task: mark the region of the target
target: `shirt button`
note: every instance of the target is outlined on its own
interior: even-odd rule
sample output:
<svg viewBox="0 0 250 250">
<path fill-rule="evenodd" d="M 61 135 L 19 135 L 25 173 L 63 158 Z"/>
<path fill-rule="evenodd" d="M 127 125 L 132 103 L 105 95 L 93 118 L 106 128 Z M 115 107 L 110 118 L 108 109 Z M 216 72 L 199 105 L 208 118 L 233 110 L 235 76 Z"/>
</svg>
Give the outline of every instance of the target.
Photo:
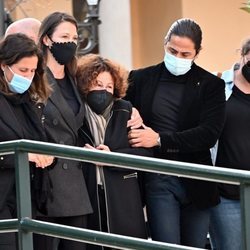
<svg viewBox="0 0 250 250">
<path fill-rule="evenodd" d="M 62 168 L 66 170 L 68 169 L 68 167 L 67 163 L 63 163 Z"/>
</svg>

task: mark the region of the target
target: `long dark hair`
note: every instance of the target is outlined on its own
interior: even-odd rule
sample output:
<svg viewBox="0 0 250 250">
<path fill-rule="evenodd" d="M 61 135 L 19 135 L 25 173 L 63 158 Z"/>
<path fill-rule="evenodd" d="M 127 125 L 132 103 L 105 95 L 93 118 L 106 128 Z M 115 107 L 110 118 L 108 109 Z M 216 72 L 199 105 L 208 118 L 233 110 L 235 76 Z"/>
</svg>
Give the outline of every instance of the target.
<svg viewBox="0 0 250 250">
<path fill-rule="evenodd" d="M 192 40 L 195 46 L 196 54 L 198 54 L 201 49 L 202 35 L 202 31 L 200 27 L 194 20 L 186 18 L 184 18 L 176 21 L 172 24 L 166 36 L 165 35 L 165 40 L 164 42 L 165 44 L 170 40 L 172 35 L 174 35 L 182 37 L 187 37 Z"/>
<path fill-rule="evenodd" d="M 72 16 L 66 13 L 62 12 L 54 12 L 46 17 L 42 22 L 39 32 L 38 39 L 38 44 L 41 49 L 43 52 L 46 61 L 47 59 L 48 47 L 43 43 L 43 39 L 46 35 L 50 38 L 51 38 L 57 26 L 63 22 L 69 22 L 75 25 L 76 29 L 78 29 L 77 23 L 76 19 Z M 76 72 L 77 63 L 76 61 L 76 57 L 73 57 L 73 59 L 66 66 L 70 74 L 74 76 Z"/>
<path fill-rule="evenodd" d="M 44 79 L 44 65 L 43 56 L 41 51 L 32 39 L 31 39 L 25 35 L 20 33 L 11 34 L 1 41 L 0 46 L 0 64 L 2 64 L 10 66 L 16 63 L 22 59 L 28 57 L 37 56 L 38 60 L 37 68 L 31 85 L 28 91 L 31 97 L 36 100 L 42 101 L 46 101 L 49 95 L 51 90 L 48 84 Z M 4 72 L 0 69 L 0 90 L 7 94 L 13 94 L 9 89 L 8 84 L 4 76 Z"/>
</svg>

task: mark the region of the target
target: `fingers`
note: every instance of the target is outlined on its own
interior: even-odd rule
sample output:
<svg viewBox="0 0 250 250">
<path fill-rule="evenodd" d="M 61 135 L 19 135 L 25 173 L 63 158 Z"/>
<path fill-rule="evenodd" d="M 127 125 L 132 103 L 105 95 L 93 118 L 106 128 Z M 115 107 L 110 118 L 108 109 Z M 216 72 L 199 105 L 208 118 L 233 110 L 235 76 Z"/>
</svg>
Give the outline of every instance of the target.
<svg viewBox="0 0 250 250">
<path fill-rule="evenodd" d="M 130 120 L 127 123 L 127 127 L 131 127 L 131 129 L 133 129 L 141 127 L 142 123 L 143 123 L 143 121 L 137 109 L 136 108 L 132 108 L 132 112 Z"/>
<path fill-rule="evenodd" d="M 52 156 L 38 155 L 36 163 L 36 167 L 44 168 L 49 166 L 53 163 L 54 159 L 54 157 Z"/>
<path fill-rule="evenodd" d="M 128 138 L 131 139 L 137 138 L 141 136 L 142 135 L 142 131 L 144 130 L 141 129 L 133 129 L 129 131 L 128 134 Z"/>
<path fill-rule="evenodd" d="M 135 139 L 130 139 L 129 142 L 132 148 L 133 147 L 142 147 L 143 146 L 142 142 L 140 138 L 133 138 Z"/>
<path fill-rule="evenodd" d="M 42 155 L 38 154 L 28 153 L 28 158 L 30 162 L 34 162 L 36 165 L 36 167 L 40 168 L 44 168 L 51 165 L 53 163 L 54 159 L 54 157 L 52 156 Z"/>
<path fill-rule="evenodd" d="M 109 147 L 107 145 L 101 144 L 95 148 L 101 150 L 106 151 L 110 151 Z"/>
<path fill-rule="evenodd" d="M 141 127 L 144 129 L 151 129 L 151 128 L 146 126 L 146 125 L 142 123 Z"/>
<path fill-rule="evenodd" d="M 129 130 L 128 136 L 129 142 L 132 147 L 144 147 L 148 148 L 153 147 L 157 145 L 157 138 L 159 137 L 158 133 L 157 133 L 149 127 L 143 125 L 144 129 L 134 129 L 130 131 Z"/>
<path fill-rule="evenodd" d="M 85 148 L 90 149 L 94 149 L 96 148 L 90 145 L 91 144 L 86 143 L 84 147 Z"/>
<path fill-rule="evenodd" d="M 101 150 L 106 151 L 110 151 L 109 147 L 106 145 L 102 144 L 98 145 L 100 146 L 94 147 L 89 144 L 85 144 L 84 148 L 90 149 Z"/>
</svg>

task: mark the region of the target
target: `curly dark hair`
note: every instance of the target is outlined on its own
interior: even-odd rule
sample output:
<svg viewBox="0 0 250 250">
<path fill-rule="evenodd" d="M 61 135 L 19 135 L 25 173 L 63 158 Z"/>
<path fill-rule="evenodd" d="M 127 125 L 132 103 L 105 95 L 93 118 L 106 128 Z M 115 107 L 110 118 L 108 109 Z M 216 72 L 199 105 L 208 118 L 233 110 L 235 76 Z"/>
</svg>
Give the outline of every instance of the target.
<svg viewBox="0 0 250 250">
<path fill-rule="evenodd" d="M 121 98 L 125 96 L 127 91 L 128 83 L 128 71 L 122 66 L 114 62 L 109 59 L 101 57 L 100 55 L 92 54 L 87 55 L 83 56 L 78 59 L 76 76 L 77 84 L 80 93 L 84 98 L 88 92 L 90 87 L 96 84 L 96 79 L 99 74 L 103 72 L 109 72 L 113 78 L 114 84 L 114 97 Z"/>
</svg>

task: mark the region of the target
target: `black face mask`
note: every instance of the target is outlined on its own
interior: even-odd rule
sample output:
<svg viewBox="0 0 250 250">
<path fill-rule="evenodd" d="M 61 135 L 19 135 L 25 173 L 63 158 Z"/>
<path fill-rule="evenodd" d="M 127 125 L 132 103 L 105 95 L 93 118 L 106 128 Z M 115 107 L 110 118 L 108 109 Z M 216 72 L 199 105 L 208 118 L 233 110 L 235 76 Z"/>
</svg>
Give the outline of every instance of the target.
<svg viewBox="0 0 250 250">
<path fill-rule="evenodd" d="M 67 42 L 63 43 L 53 42 L 52 47 L 51 45 L 50 50 L 55 59 L 59 64 L 64 65 L 65 65 L 71 61 L 75 55 L 77 46 L 74 42 Z"/>
<path fill-rule="evenodd" d="M 99 115 L 100 114 L 102 114 L 105 110 L 111 103 L 113 100 L 113 95 L 109 92 L 105 90 L 93 90 L 88 93 L 86 99 L 87 103 L 94 112 Z"/>
<path fill-rule="evenodd" d="M 242 74 L 246 80 L 250 83 L 250 61 L 249 61 L 242 67 L 241 72 L 242 70 Z"/>
</svg>

